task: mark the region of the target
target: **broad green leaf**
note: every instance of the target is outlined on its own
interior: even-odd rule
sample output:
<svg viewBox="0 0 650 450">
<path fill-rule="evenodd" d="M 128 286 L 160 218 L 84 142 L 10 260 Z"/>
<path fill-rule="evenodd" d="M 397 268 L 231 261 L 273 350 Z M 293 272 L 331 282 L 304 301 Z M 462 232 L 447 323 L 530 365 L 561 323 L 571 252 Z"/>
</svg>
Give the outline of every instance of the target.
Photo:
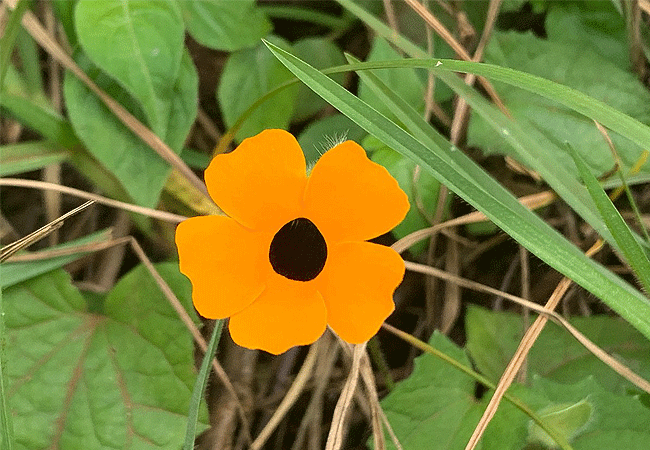
<svg viewBox="0 0 650 450">
<path fill-rule="evenodd" d="M 299 40 L 292 44 L 295 55 L 319 70 L 344 64 L 345 60 L 340 49 L 332 42 L 323 38 L 317 38 L 312 37 Z M 321 109 L 327 105 L 325 101 L 304 85 L 299 85 L 294 114 L 291 120 L 299 122 L 307 119 L 315 114 Z M 342 84 L 344 80 L 344 73 L 332 75 L 333 79 Z"/>
<path fill-rule="evenodd" d="M 537 412 L 542 413 L 569 404 L 578 407 L 582 402 L 581 411 L 574 411 L 573 417 L 566 417 L 562 424 L 565 428 L 569 421 L 573 422 L 571 443 L 576 450 L 597 450 L 611 448 L 637 450 L 646 450 L 650 441 L 650 409 L 644 406 L 637 397 L 619 395 L 606 391 L 589 376 L 571 385 L 560 384 L 538 377 L 533 380 L 531 391 L 538 395 L 543 395 L 549 404 Z M 528 436 L 529 443 L 539 442 L 536 435 L 532 433 Z M 586 420 L 587 409 L 591 409 L 592 413 Z M 529 423 L 530 430 L 535 426 Z"/>
<path fill-rule="evenodd" d="M 486 393 L 479 399 L 475 398 L 476 387 L 473 379 L 440 359 L 427 353 L 415 359 L 413 373 L 398 384 L 381 403 L 388 419 L 405 450 L 436 449 L 464 449 L 468 439 L 487 404 L 491 393 Z M 645 449 L 650 435 L 650 410 L 644 407 L 638 398 L 610 393 L 589 377 L 578 380 L 575 384 L 560 384 L 535 376 L 530 387 L 515 384 L 508 390 L 511 394 L 524 401 L 544 423 L 566 438 L 575 450 L 599 450 L 603 448 L 629 448 L 637 450 Z M 550 444 L 534 422 L 508 402 L 502 402 L 487 428 L 479 446 L 483 450 L 518 450 L 535 447 L 544 438 L 543 444 Z M 430 341 L 430 345 L 463 364 L 469 364 L 469 359 L 465 352 L 436 331 Z M 616 445 L 616 435 L 621 437 L 621 446 Z M 540 448 L 558 448 L 554 444 Z M 388 448 L 394 448 L 388 438 Z"/>
<path fill-rule="evenodd" d="M 232 127 L 243 113 L 259 98 L 274 88 L 291 78 L 291 74 L 268 50 L 261 42 L 257 47 L 232 53 L 225 64 L 217 91 L 218 101 L 227 127 Z M 255 135 L 265 129 L 272 128 L 287 128 L 293 113 L 297 91 L 297 85 L 280 92 L 265 102 L 250 115 L 236 134 L 236 139 L 239 143 L 245 138 Z M 289 44 L 279 38 L 274 37 L 270 40 L 283 48 L 289 49 Z"/>
<path fill-rule="evenodd" d="M 62 450 L 91 449 L 179 449 L 181 444 L 192 385 L 195 377 L 192 338 L 147 271 L 140 266 L 122 278 L 106 298 L 102 315 L 88 312 L 84 298 L 71 284 L 69 276 L 61 270 L 53 271 L 7 289 L 4 293 L 8 346 L 10 407 L 14 415 L 16 443 L 22 449 L 58 448 Z M 189 282 L 179 273 L 175 262 L 156 266 L 188 311 L 192 312 Z"/>
<path fill-rule="evenodd" d="M 627 32 L 624 18 L 617 10 L 613 2 L 605 1 L 580 1 L 578 2 L 551 2 L 545 21 L 545 28 L 548 40 L 570 44 L 580 48 L 593 50 L 611 63 L 622 69 L 628 69 L 630 65 Z"/>
<path fill-rule="evenodd" d="M 491 220 L 515 239 L 543 260 L 598 296 L 644 334 L 650 338 L 650 302 L 637 290 L 602 266 L 586 258 L 584 254 L 539 218 L 520 204 L 515 198 L 471 160 L 451 146 L 430 145 L 426 146 L 323 74 L 274 45 L 266 43 L 274 54 L 293 71 L 295 75 L 326 100 L 369 132 L 397 151 L 410 158 L 479 210 L 486 214 Z"/>
<path fill-rule="evenodd" d="M 118 178 L 130 196 L 140 205 L 151 207 L 155 206 L 170 170 L 169 164 L 132 132 L 114 115 L 95 94 L 73 75 L 69 72 L 65 74 L 64 93 L 69 116 L 75 130 L 90 152 L 108 169 Z M 182 60 L 181 69 L 171 98 L 169 116 L 165 118 L 167 135 L 164 139 L 172 149 L 179 152 L 196 115 L 197 75 L 189 55 L 185 54 Z M 143 113 L 136 102 L 126 91 L 100 71 L 84 62 L 82 55 L 78 55 L 79 64 L 85 68 L 89 76 L 112 97 L 119 101 L 138 118 L 143 118 Z"/>
<path fill-rule="evenodd" d="M 424 87 L 421 79 L 414 69 L 389 69 L 373 72 L 376 76 L 416 110 L 421 114 L 424 110 Z M 375 93 L 367 84 L 365 80 L 361 78 L 359 89 L 358 97 L 380 113 L 394 121 L 400 124 L 400 119 L 395 114 Z M 380 38 L 375 38 L 370 52 L 367 58 L 367 62 L 376 61 L 397 59 L 400 55 L 384 40 Z"/>
<path fill-rule="evenodd" d="M 506 33 L 495 33 L 486 50 L 485 58 L 488 62 L 530 73 L 576 89 L 646 124 L 650 124 L 650 94 L 632 73 L 621 69 L 604 57 L 581 45 L 544 40 L 528 34 L 510 32 Z M 494 86 L 514 118 L 528 135 L 537 141 L 544 153 L 535 155 L 539 159 L 553 160 L 556 166 L 560 164 L 576 178 L 577 174 L 572 160 L 562 145 L 567 141 L 586 161 L 591 170 L 598 175 L 608 171 L 615 165 L 608 145 L 591 120 L 552 100 L 495 82 Z M 468 132 L 468 144 L 480 147 L 487 153 L 507 153 L 529 166 L 535 163 L 528 160 L 522 161 L 518 153 L 510 151 L 508 146 L 503 146 L 503 140 L 483 119 L 479 113 L 473 111 Z M 627 171 L 639 158 L 643 149 L 612 132 L 611 137 L 624 164 L 622 170 Z M 646 163 L 641 171 L 650 172 L 650 164 Z"/>
<path fill-rule="evenodd" d="M 125 189 L 138 205 L 154 207 L 170 170 L 169 165 L 118 119 L 114 115 L 96 95 L 71 73 L 66 72 L 64 82 L 64 94 L 69 117 L 77 134 L 91 153 L 120 180 Z"/>
<path fill-rule="evenodd" d="M 211 160 L 211 156 L 210 155 L 200 151 L 188 148 L 184 148 L 180 156 L 187 165 L 194 169 L 201 170 L 205 170 L 208 166 Z"/>
<path fill-rule="evenodd" d="M 528 377 L 538 375 L 563 384 L 572 384 L 591 376 L 607 390 L 623 394 L 627 391 L 637 389 L 595 356 L 567 332 L 554 324 L 547 324 L 528 355 Z M 482 308 L 471 306 L 466 313 L 467 349 L 477 368 L 492 381 L 498 381 L 517 348 L 524 331 L 522 317 L 512 313 L 490 311 Z M 614 317 L 599 316 L 571 318 L 571 323 L 590 340 L 645 379 L 650 379 L 650 342 L 628 324 Z"/>
<path fill-rule="evenodd" d="M 180 10 L 175 2 L 156 0 L 143 1 L 131 0 L 79 0 L 75 10 L 75 23 L 79 42 L 90 59 L 105 72 L 117 80 L 135 98 L 141 103 L 151 128 L 157 135 L 164 139 L 167 135 L 168 119 L 172 111 L 172 101 L 183 55 L 184 29 Z"/>
<path fill-rule="evenodd" d="M 183 17 L 189 33 L 194 39 L 202 45 L 213 49 L 231 52 L 245 48 L 256 46 L 262 38 L 266 36 L 272 29 L 272 25 L 265 15 L 256 5 L 255 0 L 222 1 L 207 0 L 177 1 L 182 11 Z"/>
<path fill-rule="evenodd" d="M 13 70 L 9 69 L 6 86 L 10 92 L 0 94 L 0 106 L 4 112 L 13 117 L 24 125 L 30 128 L 55 144 L 69 150 L 69 162 L 82 174 L 106 194 L 118 200 L 132 203 L 133 199 L 129 196 L 120 181 L 83 148 L 82 144 L 69 121 L 63 118 L 38 96 L 34 99 L 30 98 L 18 79 L 12 77 Z M 135 219 L 142 230 L 146 230 L 148 227 L 145 220 Z"/>
<path fill-rule="evenodd" d="M 481 409 L 474 396 L 475 382 L 472 378 L 433 356 L 425 354 L 415 359 L 413 373 L 405 380 L 399 383 L 381 403 L 388 420 L 405 450 L 418 450 L 428 448 L 439 450 L 463 449 L 481 415 Z M 432 346 L 465 365 L 472 365 L 464 351 L 456 346 L 441 334 L 435 332 L 430 341 Z M 388 448 L 395 448 L 389 440 Z"/>
<path fill-rule="evenodd" d="M 415 358 L 413 373 L 405 380 L 401 381 L 381 403 L 386 415 L 402 445 L 405 450 L 418 450 L 432 448 L 439 450 L 447 450 L 464 449 L 489 400 L 488 393 L 481 400 L 475 397 L 476 387 L 475 380 L 440 359 L 428 354 Z M 481 450 L 518 450 L 524 447 L 527 435 L 528 417 L 510 403 L 503 401 L 482 439 Z M 429 344 L 464 365 L 471 364 L 464 350 L 458 347 L 438 332 L 434 332 Z M 538 408 L 548 405 L 548 401 L 540 401 L 539 396 L 531 395 L 523 386 L 515 386 L 517 396 L 526 393 L 529 408 Z M 387 437 L 389 449 L 395 448 Z"/>
<path fill-rule="evenodd" d="M 0 146 L 0 176 L 4 176 L 13 175 L 43 168 L 51 164 L 65 161 L 69 157 L 69 152 L 47 141 L 34 141 Z"/>
<path fill-rule="evenodd" d="M 308 164 L 314 164 L 320 157 L 325 152 L 331 148 L 333 143 L 337 143 L 343 140 L 351 140 L 360 143 L 367 134 L 364 130 L 345 116 L 340 114 L 336 114 L 320 119 L 314 120 L 299 134 L 297 139 L 305 155 Z"/>
<path fill-rule="evenodd" d="M 175 152 L 180 153 L 184 143 L 196 118 L 198 110 L 198 74 L 190 56 L 189 52 L 185 50 L 182 56 L 180 69 L 176 80 L 172 88 L 172 95 L 170 99 L 171 108 L 168 117 L 166 118 L 167 132 L 163 139 Z"/>
<path fill-rule="evenodd" d="M 594 407 L 587 397 L 582 400 L 575 403 L 553 404 L 539 411 L 541 417 L 555 428 L 568 440 L 573 440 L 587 425 L 592 418 L 594 411 Z M 543 430 L 533 422 L 529 428 L 529 436 L 528 440 L 534 443 L 540 443 L 548 447 L 554 447 L 554 440 Z"/>
</svg>

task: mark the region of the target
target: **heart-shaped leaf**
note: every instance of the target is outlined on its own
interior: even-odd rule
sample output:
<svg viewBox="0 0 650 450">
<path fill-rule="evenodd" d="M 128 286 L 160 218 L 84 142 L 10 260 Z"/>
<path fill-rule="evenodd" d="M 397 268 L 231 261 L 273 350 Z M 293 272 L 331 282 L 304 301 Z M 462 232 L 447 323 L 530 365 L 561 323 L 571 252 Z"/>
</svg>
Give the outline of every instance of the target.
<svg viewBox="0 0 650 450">
<path fill-rule="evenodd" d="M 177 449 L 181 446 L 192 387 L 195 375 L 192 338 L 145 268 L 140 266 L 122 278 L 100 305 L 89 303 L 71 283 L 69 276 L 62 270 L 56 270 L 13 286 L 3 293 L 6 315 L 9 406 L 14 418 L 15 437 L 18 448 L 31 449 L 54 448 L 62 449 Z M 178 271 L 177 264 L 167 263 L 156 267 L 190 312 L 190 283 Z"/>
</svg>

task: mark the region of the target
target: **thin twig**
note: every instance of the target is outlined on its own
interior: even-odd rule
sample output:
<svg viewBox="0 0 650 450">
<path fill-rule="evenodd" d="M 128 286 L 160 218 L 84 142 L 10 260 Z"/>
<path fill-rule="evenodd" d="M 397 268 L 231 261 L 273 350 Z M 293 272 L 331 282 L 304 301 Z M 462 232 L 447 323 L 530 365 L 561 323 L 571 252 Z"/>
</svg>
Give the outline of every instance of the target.
<svg viewBox="0 0 650 450">
<path fill-rule="evenodd" d="M 353 351 L 352 366 L 348 377 L 336 405 L 326 445 L 325 450 L 338 450 L 342 447 L 345 435 L 346 423 L 348 413 L 352 405 L 352 401 L 357 388 L 359 375 L 360 371 L 361 359 L 364 353 L 366 344 L 356 344 Z"/>
<path fill-rule="evenodd" d="M 415 0 L 405 0 L 413 10 L 423 18 L 428 25 L 436 31 L 441 37 L 458 55 L 462 59 L 469 62 L 473 59 L 466 50 L 453 36 L 451 32 L 420 3 Z M 477 77 L 490 97 L 501 111 L 508 116 L 510 115 L 505 106 L 489 81 L 483 77 Z"/>
<path fill-rule="evenodd" d="M 8 186 L 47 190 L 55 191 L 82 198 L 94 201 L 101 204 L 154 218 L 168 222 L 175 223 L 179 223 L 187 219 L 187 217 L 159 210 L 152 209 L 111 199 L 102 196 L 66 186 L 34 180 L 10 178 L 0 178 L 0 186 Z"/>
<path fill-rule="evenodd" d="M 393 5 L 391 0 L 383 0 L 384 9 L 386 14 L 387 20 L 390 27 L 395 33 L 399 33 L 398 23 Z"/>
<path fill-rule="evenodd" d="M 490 0 L 486 20 L 481 38 L 471 61 L 478 62 L 482 60 L 484 50 L 491 36 L 502 0 Z M 453 144 L 457 145 L 461 139 L 461 132 L 465 127 L 467 117 L 468 107 L 466 100 L 461 96 L 456 105 L 450 132 L 450 139 Z M 470 73 L 466 75 L 465 82 L 468 86 L 472 86 L 476 79 L 476 75 Z"/>
<path fill-rule="evenodd" d="M 599 347 L 591 341 L 572 325 L 563 317 L 554 311 L 538 304 L 516 296 L 459 276 L 447 273 L 437 268 L 407 261 L 405 263 L 407 269 L 420 273 L 440 278 L 444 280 L 472 290 L 502 297 L 523 307 L 534 311 L 549 318 L 564 328 L 589 351 L 610 367 L 620 375 L 644 391 L 650 393 L 650 382 L 639 376 Z"/>
<path fill-rule="evenodd" d="M 275 429 L 293 405 L 298 399 L 300 394 L 312 375 L 320 341 L 318 341 L 311 346 L 303 364 L 294 381 L 281 402 L 268 422 L 250 446 L 250 450 L 258 450 L 262 448 Z"/>
<path fill-rule="evenodd" d="M 532 346 L 539 336 L 548 319 L 547 315 L 539 315 L 531 327 L 527 330 L 522 339 L 517 350 L 504 371 L 495 390 L 493 395 L 466 446 L 464 450 L 474 450 L 491 420 L 494 416 L 505 393 L 510 386 L 519 370 Z M 554 311 L 558 303 L 572 283 L 571 279 L 565 277 L 560 282 L 547 302 L 544 308 L 550 311 Z M 598 242 L 591 249 L 587 251 L 587 255 L 590 256 L 603 246 Z"/>
<path fill-rule="evenodd" d="M 474 211 L 474 212 L 437 224 L 431 227 L 416 231 L 406 236 L 394 243 L 391 247 L 400 254 L 416 243 L 444 229 L 458 225 L 480 222 L 489 220 L 482 212 Z M 553 192 L 548 191 L 538 193 L 522 197 L 518 199 L 521 204 L 532 210 L 538 208 L 548 205 L 557 198 Z"/>
</svg>

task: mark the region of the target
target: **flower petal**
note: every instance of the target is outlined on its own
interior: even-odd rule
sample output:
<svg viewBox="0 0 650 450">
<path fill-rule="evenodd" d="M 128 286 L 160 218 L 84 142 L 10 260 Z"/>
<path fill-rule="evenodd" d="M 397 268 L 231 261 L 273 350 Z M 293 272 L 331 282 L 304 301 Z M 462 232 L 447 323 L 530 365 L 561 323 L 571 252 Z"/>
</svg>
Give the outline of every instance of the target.
<svg viewBox="0 0 650 450">
<path fill-rule="evenodd" d="M 271 129 L 264 131 L 253 137 L 245 139 L 233 152 L 216 156 L 205 172 L 205 179 L 210 196 L 224 212 L 244 226 L 254 229 L 276 231 L 289 220 L 296 218 L 301 206 L 306 182 L 306 165 L 303 153 L 295 138 L 287 131 Z"/>
<path fill-rule="evenodd" d="M 252 349 L 259 349 L 275 354 L 279 354 L 294 346 L 310 344 L 316 341 L 323 333 L 326 327 L 326 310 L 321 296 L 311 283 L 298 282 L 289 280 L 279 275 L 274 275 L 270 283 L 261 295 L 247 308 L 231 317 L 229 327 L 231 336 L 235 343 L 241 346 Z"/>
<path fill-rule="evenodd" d="M 368 242 L 347 242 L 334 245 L 328 257 L 328 261 L 323 271 L 315 281 L 326 305 L 329 325 L 345 341 L 351 343 L 361 343 L 370 339 L 379 329 L 382 323 L 394 311 L 393 293 L 404 277 L 405 266 L 401 257 L 391 248 Z"/>
<path fill-rule="evenodd" d="M 180 271 L 190 279 L 193 287 L 192 296 L 195 308 L 204 317 L 214 319 L 227 317 L 247 307 L 262 292 L 271 269 L 268 260 L 268 247 L 271 239 L 270 235 L 246 229 L 231 218 L 220 216 L 202 216 L 189 219 L 179 224 L 176 231 L 176 243 L 178 248 L 180 261 Z"/>
<path fill-rule="evenodd" d="M 315 223 L 328 241 L 334 242 L 371 239 L 389 231 L 403 220 L 409 208 L 408 197 L 399 187 L 397 182 L 384 167 L 369 160 L 363 148 L 352 141 L 346 141 L 325 153 L 315 165 L 308 180 L 305 196 L 305 216 Z"/>
</svg>

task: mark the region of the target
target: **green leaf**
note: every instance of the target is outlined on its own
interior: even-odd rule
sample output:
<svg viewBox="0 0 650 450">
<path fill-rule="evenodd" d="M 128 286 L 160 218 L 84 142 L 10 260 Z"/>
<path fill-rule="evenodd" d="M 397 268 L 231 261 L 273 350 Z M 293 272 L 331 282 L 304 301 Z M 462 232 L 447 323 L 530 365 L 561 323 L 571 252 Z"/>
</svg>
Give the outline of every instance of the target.
<svg viewBox="0 0 650 450">
<path fill-rule="evenodd" d="M 597 179 L 591 172 L 582 158 L 568 143 L 567 147 L 578 169 L 578 171 L 603 219 L 618 245 L 618 247 L 633 270 L 646 292 L 650 292 L 650 262 L 647 255 L 634 236 L 631 230 L 603 189 L 600 185 Z"/>
<path fill-rule="evenodd" d="M 105 105 L 95 94 L 71 73 L 67 72 L 64 81 L 64 94 L 69 116 L 75 130 L 90 152 L 108 169 L 118 178 L 130 196 L 140 205 L 151 207 L 155 206 L 170 170 L 169 164 L 124 125 Z M 180 151 L 183 143 L 196 115 L 197 75 L 189 55 L 185 54 L 182 60 L 181 69 L 170 102 L 171 109 L 165 123 L 167 134 L 165 140 L 173 150 Z M 100 71 L 90 66 L 79 54 L 77 59 L 90 77 L 111 96 L 119 101 L 137 117 L 142 118 L 142 113 L 137 103 L 117 84 Z"/>
<path fill-rule="evenodd" d="M 414 69 L 388 69 L 373 72 L 386 86 L 397 94 L 417 111 L 421 114 L 424 110 L 424 87 L 422 81 Z M 367 84 L 367 81 L 361 78 L 359 86 L 359 90 L 358 97 L 380 113 L 394 121 L 400 123 L 399 117 L 387 106 Z M 367 58 L 367 62 L 398 59 L 400 56 L 384 39 L 379 38 L 375 38 L 370 52 Z"/>
<path fill-rule="evenodd" d="M 528 355 L 527 369 L 529 377 L 538 375 L 563 384 L 573 384 L 590 376 L 607 390 L 621 394 L 639 390 L 614 371 L 590 352 L 566 331 L 554 324 L 549 324 L 542 332 Z M 467 311 L 465 320 L 467 337 L 467 349 L 478 370 L 494 382 L 498 381 L 517 348 L 524 330 L 521 316 L 511 313 L 490 311 L 472 305 Z M 613 317 L 601 316 L 571 318 L 571 323 L 589 339 L 645 379 L 650 379 L 650 342 L 628 324 Z"/>
<path fill-rule="evenodd" d="M 230 55 L 224 67 L 217 93 L 219 103 L 226 124 L 230 129 L 241 115 L 259 98 L 274 88 L 291 78 L 291 74 L 268 50 L 261 42 L 257 47 L 236 52 Z M 287 128 L 293 113 L 297 91 L 297 86 L 293 86 L 278 93 L 270 99 L 262 103 L 248 118 L 236 134 L 236 139 L 239 143 L 245 138 L 255 135 L 265 129 L 272 128 Z M 270 40 L 283 48 L 289 48 L 289 44 L 276 36 Z"/>
<path fill-rule="evenodd" d="M 416 180 L 415 175 L 416 164 L 410 159 L 396 152 L 370 135 L 364 144 L 368 150 L 373 148 L 378 149 L 372 156 L 373 160 L 383 165 L 397 179 L 400 186 L 409 196 L 410 209 L 405 218 L 393 231 L 396 237 L 401 238 L 417 230 L 430 226 L 439 202 L 440 182 L 436 179 L 426 170 L 420 170 Z M 384 83 L 376 74 L 369 71 L 358 71 L 361 80 L 377 101 L 387 109 L 393 112 L 393 116 L 399 117 L 404 126 L 424 143 L 435 145 L 437 141 L 445 147 L 449 145 L 445 138 L 435 132 L 423 119 L 421 114 L 397 92 Z M 411 251 L 417 255 L 423 252 L 427 247 L 427 242 L 423 240 L 411 247 Z M 351 63 L 359 62 L 353 56 L 345 55 Z"/>
<path fill-rule="evenodd" d="M 183 445 L 183 450 L 194 450 L 197 431 L 197 424 L 199 416 L 202 411 L 201 406 L 203 400 L 205 396 L 205 391 L 211 371 L 212 361 L 215 356 L 216 350 L 218 346 L 223 328 L 225 319 L 216 319 L 211 337 L 206 350 L 204 354 L 200 369 L 195 381 L 189 408 L 185 438 Z"/>
<path fill-rule="evenodd" d="M 172 100 L 181 65 L 184 39 L 184 29 L 180 10 L 175 2 L 156 0 L 145 1 L 129 0 L 114 1 L 110 0 L 79 0 L 75 12 L 75 21 L 79 42 L 86 53 L 95 64 L 119 82 L 135 98 L 141 103 L 151 128 L 157 135 L 164 139 L 167 135 L 168 118 L 172 110 Z"/>
<path fill-rule="evenodd" d="M 154 207 L 170 170 L 169 165 L 120 121 L 90 89 L 71 73 L 66 72 L 64 82 L 64 95 L 69 117 L 77 134 L 91 153 L 119 179 L 127 192 L 138 205 Z"/>
<path fill-rule="evenodd" d="M 540 416 L 557 430 L 568 440 L 573 440 L 574 437 L 579 434 L 592 418 L 594 411 L 594 406 L 587 398 L 575 403 L 553 404 L 539 411 Z M 529 441 L 536 443 L 540 443 L 548 447 L 554 447 L 554 440 L 543 430 L 536 423 L 531 423 L 529 430 Z"/>
<path fill-rule="evenodd" d="M 3 35 L 0 39 L 0 91 L 4 94 L 5 88 L 4 84 L 7 70 L 10 65 L 10 61 L 13 51 L 16 39 L 21 29 L 21 22 L 23 14 L 28 10 L 29 4 L 28 0 L 19 0 L 15 6 L 15 9 L 11 9 L 4 25 Z"/>
<path fill-rule="evenodd" d="M 0 105 L 8 111 L 10 116 L 14 117 L 24 125 L 35 131 L 45 138 L 49 139 L 66 148 L 70 148 L 79 143 L 78 139 L 75 135 L 74 131 L 69 122 L 65 120 L 58 114 L 54 111 L 24 97 L 3 93 L 0 97 Z"/>
<path fill-rule="evenodd" d="M 405 450 L 418 450 L 428 448 L 439 450 L 460 450 L 464 449 L 489 400 L 487 393 L 480 401 L 475 396 L 475 380 L 468 375 L 459 371 L 443 360 L 427 353 L 415 359 L 413 373 L 405 380 L 401 381 L 381 403 L 386 415 L 402 445 Z M 527 435 L 528 417 L 509 402 L 503 401 L 486 431 L 482 440 L 482 450 L 518 450 L 524 447 Z M 431 338 L 429 344 L 439 351 L 467 366 L 471 364 L 465 351 L 454 344 L 447 338 L 436 331 Z M 548 401 L 540 400 L 539 395 L 531 395 L 523 386 L 512 386 L 518 397 L 526 393 L 528 405 L 537 408 L 548 405 Z M 389 440 L 388 448 L 395 448 Z"/>
<path fill-rule="evenodd" d="M 169 146 L 173 150 L 179 154 L 182 149 L 185 141 L 196 118 L 198 110 L 198 74 L 189 53 L 186 49 L 182 54 L 180 70 L 173 86 L 170 101 L 171 108 L 168 117 L 166 118 L 167 132 L 163 139 Z"/>
<path fill-rule="evenodd" d="M 541 146 L 536 140 L 529 136 L 519 124 L 509 119 L 475 90 L 464 84 L 453 72 L 472 73 L 535 93 L 570 108 L 574 111 L 596 120 L 606 127 L 644 148 L 650 140 L 650 127 L 602 102 L 592 98 L 576 90 L 533 75 L 500 66 L 456 60 L 422 59 L 413 59 L 388 62 L 362 63 L 354 65 L 354 70 L 367 69 L 405 67 L 427 67 L 468 102 L 474 110 L 490 123 L 494 133 L 502 136 L 517 152 L 520 159 L 540 173 L 553 190 L 604 237 L 612 244 L 616 244 L 600 216 L 596 212 L 590 197 L 586 195 L 575 177 L 570 175 L 563 165 L 555 164 L 553 157 L 548 157 L 546 147 Z M 395 34 L 392 29 L 350 0 L 336 0 L 361 19 L 375 32 L 403 50 L 410 56 L 418 58 L 427 58 L 427 54 L 401 35 Z"/>
<path fill-rule="evenodd" d="M 16 44 L 21 63 L 21 71 L 27 84 L 28 92 L 32 95 L 40 95 L 44 97 L 43 83 L 40 56 L 38 52 L 38 48 L 36 43 L 30 34 L 23 28 L 19 32 Z"/>
<path fill-rule="evenodd" d="M 599 1 L 582 1 L 578 2 L 551 2 L 545 21 L 545 28 L 548 40 L 570 44 L 582 49 L 589 49 L 599 54 L 606 60 L 622 69 L 628 69 L 630 65 L 627 32 L 624 18 L 617 10 L 613 2 Z"/>
<path fill-rule="evenodd" d="M 2 112 L 6 113 L 43 136 L 64 147 L 70 148 L 80 143 L 75 135 L 70 124 L 59 115 L 51 106 L 48 99 L 43 96 L 41 92 L 33 94 L 29 92 L 24 78 L 15 70 L 13 66 L 9 65 L 6 75 L 4 88 L 0 96 L 0 105 Z"/>
<path fill-rule="evenodd" d="M 475 382 L 472 378 L 439 359 L 426 354 L 415 359 L 413 373 L 405 380 L 399 383 L 381 403 L 387 418 L 405 450 L 417 450 L 434 447 L 439 450 L 463 449 L 481 415 L 481 408 L 474 397 Z M 465 352 L 436 331 L 430 341 L 431 345 L 461 363 L 470 366 L 471 364 Z M 389 440 L 388 448 L 395 448 Z"/>
<path fill-rule="evenodd" d="M 177 0 L 178 4 L 182 10 L 184 21 L 190 35 L 202 45 L 213 49 L 231 52 L 245 48 L 256 46 L 262 38 L 266 36 L 272 29 L 272 25 L 266 16 L 256 5 L 255 0 L 222 1 L 206 0 Z"/>
<path fill-rule="evenodd" d="M 576 89 L 646 124 L 650 124 L 650 94 L 632 73 L 621 69 L 604 57 L 581 45 L 549 41 L 527 34 L 509 32 L 505 33 L 495 33 L 486 50 L 486 61 L 533 74 Z M 514 118 L 531 138 L 537 141 L 544 153 L 535 155 L 539 159 L 552 160 L 556 166 L 560 165 L 576 178 L 577 174 L 571 158 L 566 152 L 563 143 L 568 142 L 586 161 L 591 170 L 598 175 L 609 171 L 614 165 L 608 145 L 591 120 L 552 100 L 496 82 L 494 86 Z M 522 160 L 519 154 L 503 144 L 503 139 L 481 118 L 479 113 L 473 112 L 468 132 L 468 144 L 480 147 L 487 153 L 505 153 L 536 169 L 534 161 Z M 624 164 L 622 170 L 627 171 L 641 156 L 643 148 L 612 132 L 611 137 Z M 650 163 L 646 163 L 641 170 L 650 173 Z"/>
<path fill-rule="evenodd" d="M 4 176 L 13 175 L 43 168 L 51 164 L 65 161 L 68 157 L 69 153 L 58 146 L 46 141 L 34 141 L 0 146 L 0 176 Z"/>
<path fill-rule="evenodd" d="M 617 276 L 590 259 L 547 224 L 524 207 L 509 193 L 470 159 L 438 135 L 426 146 L 323 74 L 271 43 L 267 43 L 272 52 L 304 82 L 336 108 L 395 150 L 410 158 L 479 210 L 486 214 L 493 222 L 544 261 L 598 296 L 644 334 L 650 338 L 650 302 L 643 295 Z"/>
<path fill-rule="evenodd" d="M 321 155 L 332 147 L 331 143 L 339 142 L 343 139 L 350 140 L 360 143 L 367 134 L 364 130 L 345 116 L 340 114 L 337 114 L 312 121 L 299 135 L 297 139 L 305 155 L 308 164 L 314 164 L 319 159 Z"/>
<path fill-rule="evenodd" d="M 31 449 L 49 448 L 70 449 L 179 449 L 182 442 L 192 385 L 195 377 L 192 338 L 144 267 L 140 266 L 122 278 L 106 298 L 103 315 L 87 312 L 85 300 L 71 283 L 68 275 L 61 270 L 53 271 L 5 290 L 8 349 L 10 406 L 14 415 L 16 440 L 20 448 Z M 186 308 L 191 312 L 190 283 L 179 273 L 175 262 L 156 266 Z"/>
<path fill-rule="evenodd" d="M 78 44 L 74 21 L 74 10 L 76 5 L 76 1 L 64 0 L 53 0 L 52 5 L 53 5 L 53 9 L 59 22 L 63 28 L 71 48 L 77 48 Z"/>
<path fill-rule="evenodd" d="M 345 60 L 341 51 L 336 45 L 329 40 L 322 38 L 315 38 L 311 37 L 296 41 L 293 45 L 295 55 L 319 70 L 344 64 Z M 292 120 L 299 122 L 307 119 L 315 114 L 328 104 L 311 90 L 305 86 L 299 85 L 294 114 Z M 344 73 L 339 73 L 331 77 L 341 85 L 344 80 Z"/>
<path fill-rule="evenodd" d="M 419 450 L 424 448 L 447 449 L 463 449 L 490 398 L 489 392 L 480 399 L 476 399 L 474 380 L 442 360 L 429 354 L 425 354 L 415 359 L 413 373 L 405 380 L 401 381 L 381 403 L 388 419 L 405 450 Z M 509 392 L 525 402 L 545 424 L 568 440 L 574 448 L 582 450 L 596 450 L 607 448 L 645 449 L 650 435 L 650 410 L 643 406 L 639 398 L 609 393 L 589 377 L 579 380 L 574 384 L 560 384 L 534 376 L 532 386 L 512 385 Z M 502 402 L 485 432 L 480 445 L 482 450 L 520 450 L 539 443 L 550 444 L 532 420 L 509 402 Z M 434 332 L 429 344 L 464 365 L 471 364 L 466 353 L 438 332 Z M 616 435 L 622 439 L 619 447 L 616 442 Z M 554 443 L 542 448 L 557 448 Z M 394 448 L 389 439 L 387 447 Z"/>
<path fill-rule="evenodd" d="M 539 411 L 541 412 L 569 404 L 580 407 L 580 411 L 574 411 L 571 417 L 564 418 L 573 422 L 572 429 L 574 433 L 572 443 L 576 449 L 585 450 L 598 450 L 608 448 L 639 450 L 646 450 L 650 440 L 650 410 L 643 405 L 637 397 L 617 395 L 606 391 L 591 378 L 588 377 L 572 385 L 557 384 L 542 378 L 535 378 L 531 388 L 537 395 L 542 394 L 550 404 Z M 534 442 L 537 436 L 530 434 L 528 440 Z M 594 412 L 587 418 L 588 408 Z M 530 429 L 534 429 L 534 425 L 530 424 Z M 565 421 L 564 426 L 568 425 Z"/>
</svg>

